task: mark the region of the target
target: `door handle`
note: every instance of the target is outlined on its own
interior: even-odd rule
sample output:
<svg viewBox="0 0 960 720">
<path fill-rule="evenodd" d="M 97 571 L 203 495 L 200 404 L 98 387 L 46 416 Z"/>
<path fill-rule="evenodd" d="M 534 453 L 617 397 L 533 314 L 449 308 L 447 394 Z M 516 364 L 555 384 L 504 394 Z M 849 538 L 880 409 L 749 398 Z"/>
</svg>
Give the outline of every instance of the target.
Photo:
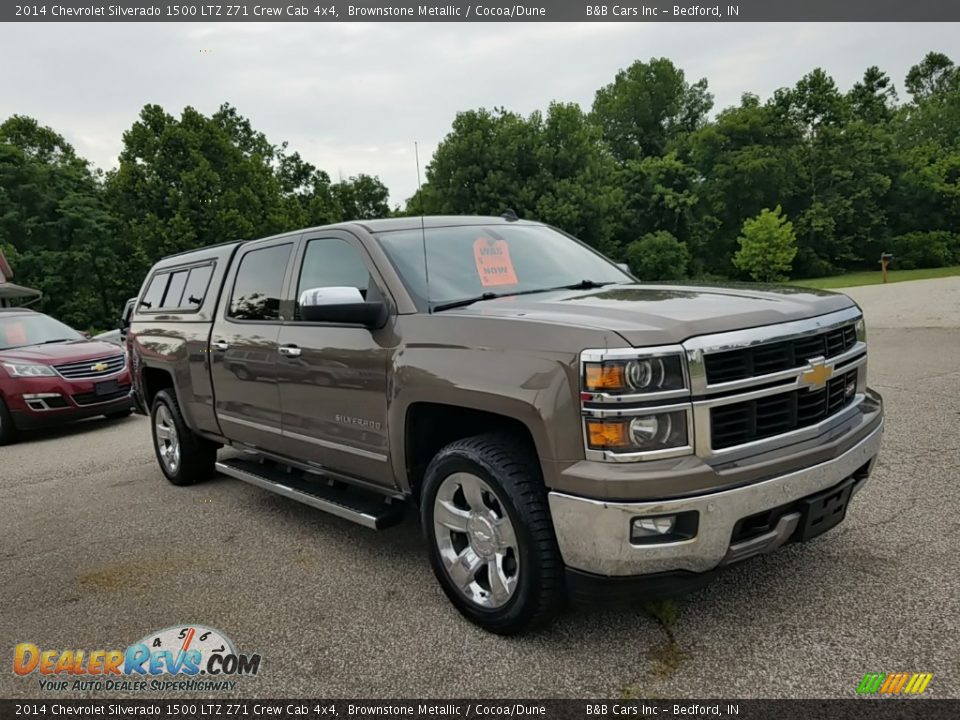
<svg viewBox="0 0 960 720">
<path fill-rule="evenodd" d="M 291 358 L 300 357 L 302 351 L 299 347 L 292 345 L 286 345 L 284 346 L 280 346 L 279 349 L 280 354 Z"/>
<path fill-rule="evenodd" d="M 218 341 L 210 343 L 215 350 L 222 352 L 225 351 L 229 348 L 229 344 L 224 341 Z"/>
</svg>

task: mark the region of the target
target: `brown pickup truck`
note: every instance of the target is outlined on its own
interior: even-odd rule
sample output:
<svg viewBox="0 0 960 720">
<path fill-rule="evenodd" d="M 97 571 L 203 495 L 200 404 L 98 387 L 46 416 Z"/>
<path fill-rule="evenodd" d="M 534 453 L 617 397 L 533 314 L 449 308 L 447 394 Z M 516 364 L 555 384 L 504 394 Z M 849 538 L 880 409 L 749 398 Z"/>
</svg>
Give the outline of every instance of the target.
<svg viewBox="0 0 960 720">
<path fill-rule="evenodd" d="M 566 598 L 661 594 L 696 586 L 724 566 L 821 534 L 841 521 L 875 464 L 883 427 L 882 399 L 866 386 L 867 350 L 862 313 L 845 295 L 779 286 L 700 286 L 639 283 L 620 267 L 562 231 L 507 217 L 434 217 L 363 221 L 309 229 L 254 241 L 231 242 L 165 258 L 152 269 L 141 289 L 127 339 L 140 412 L 149 414 L 158 463 L 170 483 L 189 486 L 217 471 L 375 529 L 397 523 L 407 507 L 418 509 L 435 576 L 454 605 L 473 622 L 496 633 L 515 633 L 548 620 Z"/>
</svg>

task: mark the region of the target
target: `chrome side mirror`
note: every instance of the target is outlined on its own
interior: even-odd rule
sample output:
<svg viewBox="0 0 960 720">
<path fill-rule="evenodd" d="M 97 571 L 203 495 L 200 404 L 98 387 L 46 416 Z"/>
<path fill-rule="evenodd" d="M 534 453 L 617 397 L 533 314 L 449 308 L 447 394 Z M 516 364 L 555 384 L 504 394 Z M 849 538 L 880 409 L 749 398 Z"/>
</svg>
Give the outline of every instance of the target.
<svg viewBox="0 0 960 720">
<path fill-rule="evenodd" d="M 302 321 L 357 324 L 369 327 L 381 327 L 387 320 L 387 305 L 381 301 L 366 301 L 356 287 L 323 287 L 304 290 L 298 300 L 299 316 Z"/>
</svg>

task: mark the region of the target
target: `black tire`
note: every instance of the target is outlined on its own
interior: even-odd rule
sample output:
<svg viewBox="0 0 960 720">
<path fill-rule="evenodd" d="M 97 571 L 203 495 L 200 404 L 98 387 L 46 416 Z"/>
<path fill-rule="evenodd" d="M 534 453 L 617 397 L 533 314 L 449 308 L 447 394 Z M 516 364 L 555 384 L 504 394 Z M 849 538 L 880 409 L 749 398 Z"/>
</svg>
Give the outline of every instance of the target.
<svg viewBox="0 0 960 720">
<path fill-rule="evenodd" d="M 132 412 L 132 407 L 125 410 L 109 413 L 104 415 L 105 418 L 113 420 L 117 420 L 126 418 L 130 416 Z"/>
<path fill-rule="evenodd" d="M 17 430 L 15 426 L 11 415 L 3 399 L 0 397 L 0 446 L 11 444 L 17 440 Z"/>
<path fill-rule="evenodd" d="M 156 457 L 164 475 L 172 484 L 180 486 L 192 485 L 213 475 L 217 448 L 215 444 L 193 433 L 185 423 L 174 393 L 170 390 L 161 390 L 154 398 L 151 410 L 151 433 Z M 165 458 L 158 435 L 158 417 L 162 417 L 166 423 L 166 427 L 172 427 L 175 431 L 179 449 L 178 461 L 174 464 Z"/>
<path fill-rule="evenodd" d="M 467 619 L 491 632 L 503 635 L 518 634 L 544 625 L 550 621 L 562 605 L 565 597 L 563 564 L 557 544 L 538 461 L 531 448 L 505 435 L 487 434 L 456 441 L 443 448 L 433 459 L 426 470 L 421 498 L 421 518 L 434 572 L 448 598 Z M 515 569 L 517 582 L 508 601 L 498 608 L 485 607 L 467 597 L 454 581 L 445 565 L 434 522 L 437 496 L 448 477 L 455 486 L 454 476 L 457 472 L 480 477 L 495 497 L 484 491 L 483 497 L 508 516 L 511 523 L 519 556 Z M 464 532 L 462 543 L 473 547 L 473 540 Z M 492 570 L 480 571 L 480 580 Z M 444 530 L 455 539 L 459 533 Z"/>
</svg>

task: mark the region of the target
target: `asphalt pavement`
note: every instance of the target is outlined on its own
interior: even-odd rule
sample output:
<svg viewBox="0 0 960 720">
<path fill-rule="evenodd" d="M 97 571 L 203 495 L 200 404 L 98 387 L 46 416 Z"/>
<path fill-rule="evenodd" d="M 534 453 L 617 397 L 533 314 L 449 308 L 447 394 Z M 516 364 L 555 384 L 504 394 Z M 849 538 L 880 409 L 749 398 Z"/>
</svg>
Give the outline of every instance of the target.
<svg viewBox="0 0 960 720">
<path fill-rule="evenodd" d="M 740 697 L 851 697 L 865 672 L 933 672 L 930 697 L 960 697 L 960 319 L 960 277 L 851 290 L 869 318 L 869 381 L 886 399 L 887 431 L 877 470 L 840 527 L 807 544 L 793 545 L 733 568 L 704 589 L 675 603 L 567 611 L 548 631 L 509 640 L 485 633 L 464 621 L 447 601 L 432 576 L 416 521 L 377 533 L 223 476 L 192 488 L 177 488 L 164 481 L 152 454 L 147 420 L 91 421 L 34 436 L 0 451 L 0 653 L 8 653 L 0 679 L 0 697 L 41 697 L 36 675 L 22 678 L 10 672 L 14 644 L 28 641 L 44 648 L 121 649 L 155 629 L 196 622 L 223 630 L 243 652 L 263 655 L 259 676 L 240 680 L 228 697 Z M 93 693 L 102 697 L 150 697 L 120 693 Z"/>
</svg>

